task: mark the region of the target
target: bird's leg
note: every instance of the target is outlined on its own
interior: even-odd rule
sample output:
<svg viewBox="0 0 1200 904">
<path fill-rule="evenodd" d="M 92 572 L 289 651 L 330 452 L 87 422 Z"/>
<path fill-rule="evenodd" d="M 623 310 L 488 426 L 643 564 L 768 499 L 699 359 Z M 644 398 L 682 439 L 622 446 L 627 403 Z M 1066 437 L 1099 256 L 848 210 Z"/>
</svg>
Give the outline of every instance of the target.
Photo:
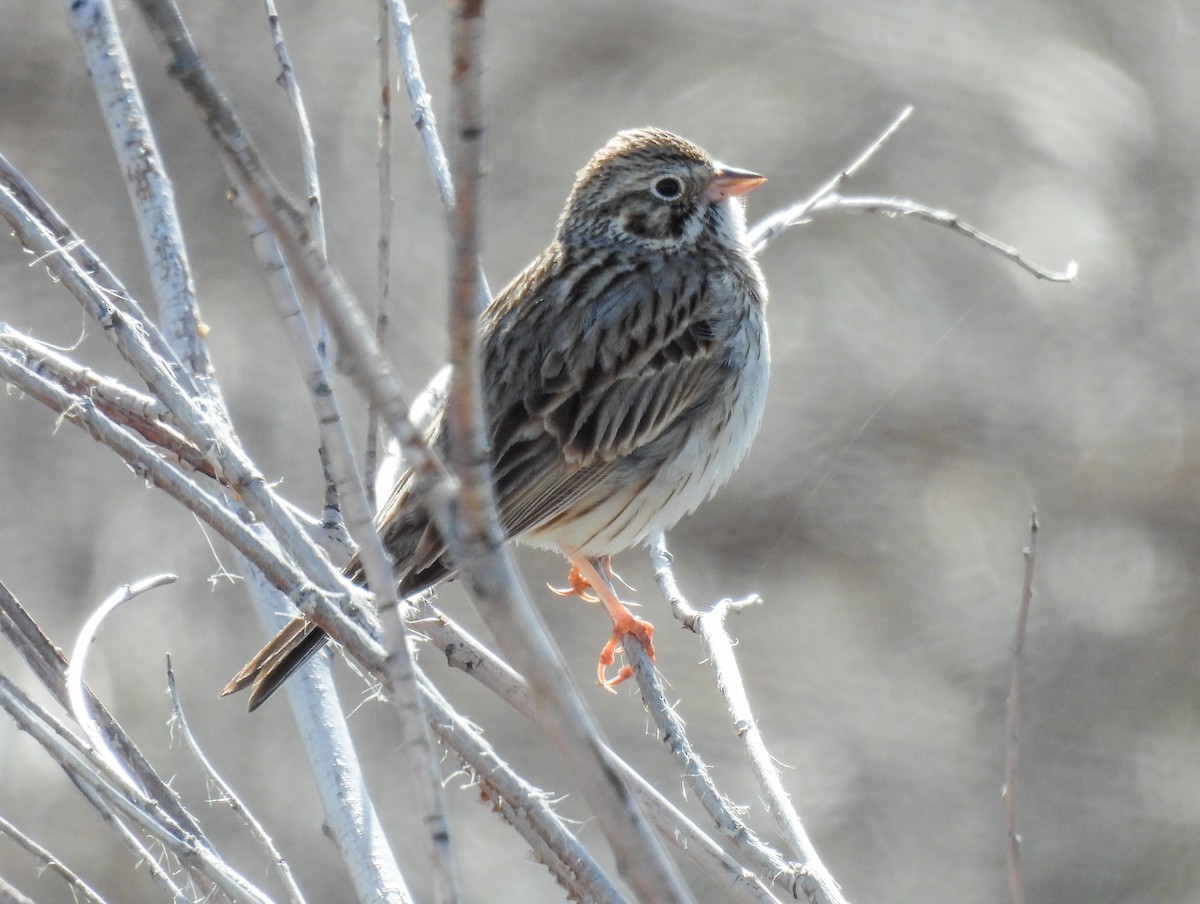
<svg viewBox="0 0 1200 904">
<path fill-rule="evenodd" d="M 606 669 L 614 663 L 617 646 L 623 636 L 633 634 L 638 640 L 652 662 L 656 658 L 652 638 L 654 628 L 652 624 L 633 615 L 617 596 L 609 577 L 612 573 L 610 557 L 606 556 L 595 559 L 591 559 L 576 551 L 563 546 L 562 550 L 572 564 L 570 582 L 578 591 L 577 582 L 582 579 L 585 589 L 579 594 L 586 599 L 586 592 L 589 588 L 605 607 L 613 621 L 613 631 L 600 654 L 597 670 L 599 684 L 609 690 L 633 675 L 632 665 L 624 665 L 613 679 L 608 679 Z"/>
</svg>

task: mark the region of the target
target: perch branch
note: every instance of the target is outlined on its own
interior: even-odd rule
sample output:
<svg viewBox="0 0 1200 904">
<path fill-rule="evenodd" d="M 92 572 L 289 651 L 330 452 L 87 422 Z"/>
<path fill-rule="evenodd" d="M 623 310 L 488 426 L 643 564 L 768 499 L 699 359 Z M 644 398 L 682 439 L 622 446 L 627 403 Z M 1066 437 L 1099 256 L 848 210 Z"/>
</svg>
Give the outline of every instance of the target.
<svg viewBox="0 0 1200 904">
<path fill-rule="evenodd" d="M 608 747 L 601 749 L 608 767 L 621 774 L 660 835 L 695 863 L 718 887 L 731 889 L 739 901 L 761 903 L 775 900 L 756 875 L 773 876 L 790 871 L 783 859 L 764 845 L 742 849 L 755 872 L 751 872 L 736 861 Z M 533 701 L 529 685 L 522 677 L 427 600 L 420 600 L 420 616 L 412 622 L 413 627 L 426 635 L 446 656 L 448 664 L 477 680 L 533 723 L 538 724 L 541 716 Z"/>
<path fill-rule="evenodd" d="M 688 628 L 699 635 L 704 643 L 707 657 L 713 664 L 719 688 L 731 713 L 735 730 L 744 746 L 768 809 L 773 815 L 790 852 L 796 859 L 796 883 L 810 901 L 834 904 L 844 902 L 839 887 L 822 863 L 785 789 L 753 715 L 733 650 L 733 643 L 723 625 L 726 615 L 761 601 L 756 596 L 740 601 L 722 600 L 705 612 L 698 611 L 689 604 L 677 584 L 664 535 L 660 532 L 651 539 L 651 548 L 656 580 L 673 613 Z M 682 732 L 682 725 L 671 730 Z"/>
</svg>

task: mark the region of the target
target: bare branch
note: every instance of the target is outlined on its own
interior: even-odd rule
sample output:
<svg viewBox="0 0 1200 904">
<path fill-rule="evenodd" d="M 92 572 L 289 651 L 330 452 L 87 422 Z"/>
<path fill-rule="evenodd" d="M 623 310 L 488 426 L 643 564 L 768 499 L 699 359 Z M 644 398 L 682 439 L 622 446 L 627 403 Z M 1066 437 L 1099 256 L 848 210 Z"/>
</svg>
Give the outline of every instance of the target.
<svg viewBox="0 0 1200 904">
<path fill-rule="evenodd" d="M 378 137 L 377 171 L 378 183 L 378 220 L 376 296 L 374 300 L 375 342 L 383 347 L 388 323 L 388 305 L 391 287 L 391 243 L 394 200 L 392 181 L 392 83 L 390 46 L 392 34 L 387 0 L 378 0 L 378 31 L 376 39 L 379 56 L 380 92 L 377 133 Z M 364 482 L 370 509 L 375 512 L 378 508 L 376 485 L 381 441 L 379 415 L 373 404 L 368 409 L 368 420 L 364 466 Z"/>
<path fill-rule="evenodd" d="M 86 396 L 113 422 L 129 428 L 194 471 L 216 480 L 217 475 L 212 463 L 202 452 L 186 440 L 171 423 L 173 419 L 169 411 L 156 399 L 80 365 L 58 352 L 4 324 L 0 324 L 0 344 L 13 350 L 25 368 L 62 387 L 71 394 Z"/>
<path fill-rule="evenodd" d="M 382 669 L 383 652 L 337 605 L 338 596 L 317 590 L 295 567 L 290 560 L 284 560 L 275 546 L 264 541 L 257 532 L 238 517 L 219 499 L 206 492 L 177 468 L 166 462 L 127 430 L 111 422 L 88 399 L 72 395 L 23 367 L 19 359 L 0 347 L 0 378 L 15 385 L 116 451 L 140 475 L 185 505 L 247 556 L 297 607 L 350 648 L 367 666 Z"/>
<path fill-rule="evenodd" d="M 749 230 L 748 239 L 754 253 L 759 254 L 776 238 L 789 228 L 802 222 L 821 200 L 834 193 L 865 165 L 899 129 L 911 115 L 914 109 L 912 105 L 906 105 L 888 126 L 854 161 L 820 187 L 806 199 L 775 212 L 762 219 Z"/>
<path fill-rule="evenodd" d="M 215 471 L 257 517 L 263 520 L 309 576 L 325 585 L 348 587 L 339 572 L 323 557 L 289 508 L 276 496 L 225 425 L 222 405 L 216 397 L 196 398 L 171 376 L 169 365 L 153 351 L 142 325 L 127 319 L 73 258 L 65 254 L 53 235 L 22 206 L 8 188 L 0 184 L 0 215 L 11 224 L 22 242 L 37 253 L 46 255 L 49 268 L 84 306 L 85 311 L 103 327 L 104 333 L 169 410 L 186 437 L 212 461 Z"/>
<path fill-rule="evenodd" d="M 281 189 L 227 101 L 208 74 L 172 0 L 136 0 L 147 21 L 172 56 L 171 71 L 197 105 L 238 191 L 246 195 L 276 236 L 299 287 L 321 305 L 347 362 L 347 373 L 379 411 L 394 436 L 399 441 L 422 489 L 447 478 L 443 466 L 407 418 L 407 405 L 392 367 L 373 339 L 360 306 L 312 240 L 303 213 Z M 440 523 L 448 522 L 449 514 L 444 505 L 437 507 L 437 494 L 426 494 Z"/>
<path fill-rule="evenodd" d="M 823 199 L 815 206 L 815 210 L 834 209 L 869 213 L 882 213 L 889 216 L 910 216 L 948 228 L 971 239 L 988 250 L 993 251 L 1008 259 L 1038 278 L 1053 282 L 1073 282 L 1078 276 L 1078 264 L 1073 260 L 1069 261 L 1063 269 L 1055 271 L 1029 261 L 1019 250 L 988 235 L 962 220 L 955 214 L 946 210 L 931 208 L 910 200 L 876 197 L 848 197 L 832 194 Z"/>
<path fill-rule="evenodd" d="M 755 872 L 751 872 L 728 855 L 698 827 L 606 745 L 601 747 L 607 767 L 620 773 L 661 837 L 694 862 L 718 887 L 731 889 L 740 901 L 761 903 L 775 900 L 756 876 L 774 876 L 781 888 L 789 885 L 777 879 L 782 875 L 793 875 L 783 859 L 764 845 L 743 850 Z M 528 719 L 539 725 L 541 716 L 533 700 L 529 685 L 517 673 L 426 599 L 419 603 L 421 617 L 409 623 L 422 632 L 446 655 L 448 664 L 477 680 Z"/>
<path fill-rule="evenodd" d="M 518 776 L 470 724 L 455 712 L 422 673 L 420 681 L 434 728 L 442 742 L 457 754 L 479 782 L 481 796 L 499 809 L 503 816 L 529 844 L 538 860 L 548 868 L 573 900 L 618 903 L 626 900 L 551 807 L 547 795 Z"/>
<path fill-rule="evenodd" d="M 87 786 L 96 796 L 88 798 L 94 803 L 102 801 L 102 813 L 128 821 L 160 843 L 190 869 L 198 872 L 236 901 L 270 904 L 269 899 L 218 856 L 204 837 L 182 832 L 155 800 L 128 784 L 120 774 L 111 770 L 107 762 L 93 752 L 61 722 L 31 700 L 6 678 L 0 674 L 0 707 L 7 711 L 21 729 L 31 735 L 76 782 Z"/>
<path fill-rule="evenodd" d="M 438 134 L 430 96 L 421 73 L 412 31 L 412 25 L 404 0 L 381 0 L 388 5 L 397 52 L 412 113 L 412 121 L 418 132 L 449 223 L 455 204 L 455 192 L 448 158 Z"/>
<path fill-rule="evenodd" d="M 1017 774 L 1020 740 L 1021 697 L 1022 685 L 1021 679 L 1027 623 L 1033 595 L 1033 579 L 1036 560 L 1036 544 L 1039 527 L 1036 509 L 1031 514 L 1029 544 L 1023 551 L 1025 568 L 1012 651 L 1012 669 L 1010 689 L 1006 705 L 1005 773 L 1003 793 L 1006 832 L 1008 841 L 1007 860 L 1011 904 L 1021 904 L 1024 900 L 1022 875 L 1020 861 L 1020 837 L 1017 825 Z"/>
<path fill-rule="evenodd" d="M 759 254 L 787 229 L 805 222 L 811 213 L 834 209 L 885 214 L 891 216 L 911 216 L 941 225 L 968 237 L 989 250 L 999 253 L 1038 278 L 1056 282 L 1072 282 L 1079 272 L 1076 262 L 1072 260 L 1061 270 L 1054 271 L 1031 262 L 1017 249 L 989 236 L 959 219 L 956 214 L 906 200 L 875 197 L 852 197 L 840 195 L 837 190 L 857 173 L 900 128 L 913 112 L 913 106 L 905 107 L 889 125 L 852 163 L 821 186 L 807 198 L 766 216 L 749 230 L 748 238 L 753 252 Z"/>
<path fill-rule="evenodd" d="M 79 0 L 68 5 L 70 17 L 103 111 L 116 156 L 121 163 L 139 227 L 144 255 L 148 265 L 168 343 L 206 387 L 206 393 L 214 391 L 209 377 L 211 366 L 206 347 L 200 337 L 198 307 L 170 179 L 165 172 L 131 65 L 109 0 Z"/>
<path fill-rule="evenodd" d="M 743 743 L 761 791 L 791 853 L 796 859 L 797 883 L 810 901 L 842 904 L 844 899 L 837 884 L 822 863 L 785 789 L 753 715 L 733 650 L 733 643 L 724 626 L 725 615 L 761 601 L 756 596 L 737 602 L 722 599 L 706 612 L 699 612 L 689 605 L 676 583 L 664 535 L 660 532 L 651 539 L 652 559 L 658 584 L 677 618 L 703 640 L 707 657 L 714 667 L 718 686 L 730 711 L 736 733 Z M 670 711 L 663 712 L 670 720 L 660 729 L 673 747 L 686 752 L 682 726 Z M 659 682 L 649 664 L 635 661 L 635 669 L 639 674 L 639 686 L 655 687 Z M 663 702 L 656 700 L 651 712 L 663 709 Z M 626 644 L 627 656 L 634 645 Z"/>
<path fill-rule="evenodd" d="M 318 655 L 309 660 L 284 686 L 321 800 L 327 834 L 335 844 L 349 872 L 357 900 L 366 904 L 410 904 L 414 901 L 388 843 L 366 785 L 365 778 L 333 683 L 329 655 Z M 269 633 L 278 630 L 290 616 L 279 614 L 287 610 L 284 599 L 268 583 L 260 570 L 249 570 L 246 582 L 258 617 Z M 386 681 L 385 651 L 375 644 L 373 656 L 363 657 L 364 650 L 344 644 L 349 654 L 381 680 Z"/>
<path fill-rule="evenodd" d="M 121 759 L 108 744 L 104 733 L 97 723 L 85 690 L 84 679 L 88 651 L 102 622 L 119 607 L 141 594 L 176 581 L 178 576 L 171 574 L 160 574 L 121 587 L 106 599 L 87 619 L 76 640 L 65 676 L 71 712 L 100 757 L 104 759 L 115 773 L 123 777 L 131 787 L 146 792 L 126 768 Z"/>
<path fill-rule="evenodd" d="M 184 367 L 161 333 L 117 278 L 29 182 L 0 153 L 0 184 L 6 186 L 18 205 L 26 211 L 31 220 L 41 224 L 47 233 L 55 238 L 55 252 L 70 256 L 84 273 L 88 274 L 93 284 L 103 294 L 129 319 L 140 325 L 153 351 L 167 364 L 173 377 L 190 392 L 197 394 L 198 390 L 192 373 Z"/>
<path fill-rule="evenodd" d="M 278 80 L 285 91 L 296 115 L 305 180 L 308 220 L 313 231 L 313 240 L 322 253 L 326 252 L 325 228 L 322 211 L 320 185 L 315 146 L 307 110 L 295 73 L 282 29 L 282 25 L 273 0 L 264 0 L 272 42 L 281 70 Z"/>
<path fill-rule="evenodd" d="M 481 83 L 484 3 L 480 0 L 458 0 L 452 23 L 452 67 L 456 104 L 457 153 L 455 171 L 458 193 L 454 214 L 452 278 L 449 325 L 451 376 L 445 419 L 452 470 L 459 479 L 457 538 L 455 561 L 461 566 L 474 601 L 505 653 L 530 680 L 536 705 L 544 715 L 539 721 L 566 758 L 615 855 L 619 872 L 643 900 L 686 901 L 690 899 L 682 882 L 621 779 L 605 767 L 596 732 L 525 592 L 500 528 L 484 436 L 476 301 L 480 294 L 478 212 L 478 186 L 482 176 L 483 114 Z"/>
<path fill-rule="evenodd" d="M 69 709 L 66 675 L 68 663 L 60 649 L 49 640 L 13 595 L 0 582 L 0 631 L 19 654 L 60 706 Z M 172 790 L 163 782 L 136 746 L 99 700 L 85 687 L 84 691 L 94 719 L 103 731 L 106 743 L 137 778 L 139 786 L 158 802 L 174 822 L 190 834 L 199 835 L 202 831 L 191 815 L 183 807 Z"/>
<path fill-rule="evenodd" d="M 94 904 L 105 904 L 104 900 L 86 883 L 73 872 L 55 855 L 35 842 L 8 820 L 0 816 L 0 833 L 10 838 L 39 861 L 43 867 L 57 874 L 70 885 L 73 897 Z"/>
<path fill-rule="evenodd" d="M 303 904 L 304 898 L 287 862 L 263 826 L 218 772 L 203 750 L 187 722 L 178 693 L 170 656 L 167 656 L 167 683 L 172 705 L 171 725 L 178 728 L 187 746 L 195 757 L 209 782 L 216 788 L 222 800 L 238 815 L 249 830 L 252 836 L 267 852 L 270 862 L 276 869 L 283 883 L 289 899 L 297 904 Z"/>
</svg>

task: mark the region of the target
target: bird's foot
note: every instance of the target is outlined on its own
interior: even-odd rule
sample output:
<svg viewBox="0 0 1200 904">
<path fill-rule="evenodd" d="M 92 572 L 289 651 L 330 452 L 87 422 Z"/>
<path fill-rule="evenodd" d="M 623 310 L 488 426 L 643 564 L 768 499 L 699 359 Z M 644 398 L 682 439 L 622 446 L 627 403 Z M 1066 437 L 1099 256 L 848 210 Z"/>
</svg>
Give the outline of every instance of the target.
<svg viewBox="0 0 1200 904">
<path fill-rule="evenodd" d="M 571 564 L 567 588 L 549 588 L 562 596 L 576 595 L 587 601 L 602 603 L 613 621 L 613 631 L 598 657 L 597 676 L 599 684 L 610 691 L 633 675 L 632 665 L 623 665 L 612 679 L 608 678 L 607 671 L 615 662 L 618 645 L 625 636 L 635 636 L 651 661 L 655 661 L 655 651 L 652 639 L 654 628 L 650 622 L 634 616 L 616 594 L 612 579 L 622 580 L 613 571 L 610 556 L 589 558 L 573 550 L 562 548 Z"/>
<path fill-rule="evenodd" d="M 652 663 L 655 661 L 655 651 L 652 638 L 654 627 L 651 623 L 633 615 L 622 604 L 623 618 L 614 614 L 614 628 L 612 634 L 600 653 L 597 669 L 598 683 L 607 690 L 615 693 L 615 687 L 633 676 L 633 667 L 629 664 L 622 666 L 611 680 L 607 676 L 607 669 L 614 664 L 617 646 L 625 636 L 632 636 L 637 638 Z"/>
</svg>

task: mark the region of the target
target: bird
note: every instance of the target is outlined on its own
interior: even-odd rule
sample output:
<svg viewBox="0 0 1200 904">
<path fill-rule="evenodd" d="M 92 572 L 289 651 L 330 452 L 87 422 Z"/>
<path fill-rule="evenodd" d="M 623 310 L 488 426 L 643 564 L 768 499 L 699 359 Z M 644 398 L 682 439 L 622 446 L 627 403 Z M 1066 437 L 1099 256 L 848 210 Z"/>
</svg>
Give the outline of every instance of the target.
<svg viewBox="0 0 1200 904">
<path fill-rule="evenodd" d="M 744 459 L 762 420 L 769 375 L 765 280 L 747 240 L 744 196 L 766 178 L 719 162 L 698 146 L 662 128 L 622 130 L 594 154 L 577 176 L 548 246 L 480 314 L 479 341 L 485 426 L 497 506 L 505 539 L 565 554 L 571 564 L 569 587 L 559 592 L 604 602 L 615 624 L 598 664 L 598 681 L 609 689 L 630 673 L 628 665 L 612 681 L 605 676 L 620 636 L 634 634 L 653 658 L 652 625 L 630 613 L 612 588 L 611 556 L 673 526 L 723 486 Z M 401 476 L 376 517 L 376 527 L 392 560 L 401 598 L 413 597 L 452 576 L 456 567 L 409 474 Z M 249 707 L 253 711 L 329 639 L 322 629 L 298 615 L 227 684 L 221 697 L 252 686 Z M 444 410 L 434 411 L 425 435 L 432 449 L 445 453 Z M 345 571 L 352 580 L 363 581 L 357 559 Z"/>
</svg>

